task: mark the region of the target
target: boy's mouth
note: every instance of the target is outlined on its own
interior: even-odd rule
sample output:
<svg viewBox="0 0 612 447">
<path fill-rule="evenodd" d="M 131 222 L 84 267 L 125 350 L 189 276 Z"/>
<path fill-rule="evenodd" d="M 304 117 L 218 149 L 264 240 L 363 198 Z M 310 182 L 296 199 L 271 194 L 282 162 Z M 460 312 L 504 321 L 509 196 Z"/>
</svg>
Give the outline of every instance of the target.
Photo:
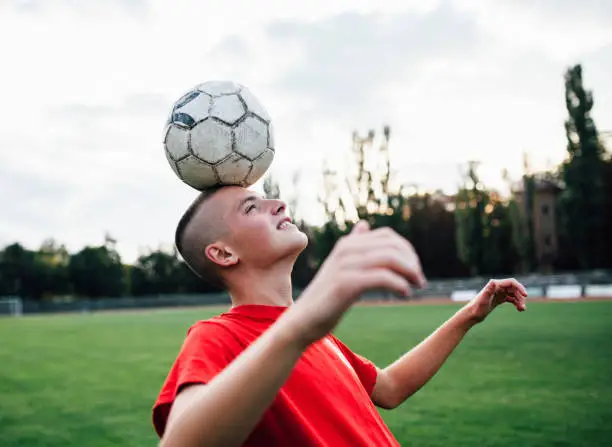
<svg viewBox="0 0 612 447">
<path fill-rule="evenodd" d="M 279 230 L 284 230 L 289 228 L 293 226 L 293 225 L 290 218 L 289 217 L 285 217 L 278 223 L 277 228 Z"/>
</svg>

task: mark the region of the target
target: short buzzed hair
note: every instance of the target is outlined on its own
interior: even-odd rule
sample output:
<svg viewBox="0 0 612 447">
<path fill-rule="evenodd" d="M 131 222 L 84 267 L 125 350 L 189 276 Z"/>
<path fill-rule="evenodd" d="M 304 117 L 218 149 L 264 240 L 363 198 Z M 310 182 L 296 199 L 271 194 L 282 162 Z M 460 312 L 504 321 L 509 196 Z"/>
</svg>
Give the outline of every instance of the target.
<svg viewBox="0 0 612 447">
<path fill-rule="evenodd" d="M 214 286 L 221 289 L 225 289 L 226 285 L 221 276 L 217 265 L 207 258 L 204 250 L 207 245 L 213 242 L 225 232 L 220 219 L 213 218 L 209 219 L 198 234 L 198 239 L 194 241 L 186 241 L 193 220 L 202 206 L 206 202 L 221 188 L 217 187 L 201 192 L 190 205 L 181 217 L 176 228 L 175 235 L 175 245 L 179 253 L 189 268 L 200 278 Z"/>
</svg>

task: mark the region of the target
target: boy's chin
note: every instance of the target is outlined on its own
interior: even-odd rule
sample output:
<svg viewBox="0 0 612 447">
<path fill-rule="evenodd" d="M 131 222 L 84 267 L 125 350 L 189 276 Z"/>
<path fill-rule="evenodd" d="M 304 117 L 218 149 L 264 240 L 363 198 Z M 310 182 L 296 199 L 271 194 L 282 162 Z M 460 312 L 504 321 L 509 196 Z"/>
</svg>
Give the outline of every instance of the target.
<svg viewBox="0 0 612 447">
<path fill-rule="evenodd" d="M 292 256 L 292 255 L 296 257 L 306 248 L 308 244 L 308 240 L 307 236 L 303 232 L 295 231 L 288 240 L 284 241 L 282 251 L 281 257 Z"/>
<path fill-rule="evenodd" d="M 308 239 L 307 235 L 299 230 L 296 229 L 293 233 L 292 235 L 292 239 L 294 239 L 294 243 L 298 246 L 300 247 L 300 251 L 304 249 L 308 244 Z"/>
</svg>

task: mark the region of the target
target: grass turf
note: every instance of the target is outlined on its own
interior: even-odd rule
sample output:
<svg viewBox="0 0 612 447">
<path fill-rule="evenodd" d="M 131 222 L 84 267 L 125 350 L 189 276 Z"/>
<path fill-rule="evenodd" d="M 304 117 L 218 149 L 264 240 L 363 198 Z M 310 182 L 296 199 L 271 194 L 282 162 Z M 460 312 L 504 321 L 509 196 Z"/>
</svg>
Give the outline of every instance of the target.
<svg viewBox="0 0 612 447">
<path fill-rule="evenodd" d="M 499 309 L 484 323 L 472 331 L 430 383 L 398 409 L 382 412 L 383 416 L 402 445 L 428 446 L 451 445 L 514 446 L 609 445 L 612 432 L 612 302 L 582 302 L 578 303 L 531 303 L 527 312 L 519 315 L 509 307 Z M 150 421 L 150 409 L 187 329 L 193 321 L 218 313 L 219 309 L 192 309 L 127 313 L 6 318 L 0 321 L 0 445 L 25 447 L 70 445 L 97 446 L 156 445 L 156 439 Z M 433 306 L 361 307 L 352 309 L 335 333 L 352 348 L 382 366 L 392 361 L 425 337 L 457 309 L 455 305 Z"/>
</svg>

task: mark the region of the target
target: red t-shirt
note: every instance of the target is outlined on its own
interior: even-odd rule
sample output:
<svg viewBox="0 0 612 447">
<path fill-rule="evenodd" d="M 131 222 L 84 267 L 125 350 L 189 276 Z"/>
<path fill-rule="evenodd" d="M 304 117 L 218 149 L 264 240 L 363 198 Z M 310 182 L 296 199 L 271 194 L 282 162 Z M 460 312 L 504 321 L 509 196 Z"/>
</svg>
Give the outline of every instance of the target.
<svg viewBox="0 0 612 447">
<path fill-rule="evenodd" d="M 400 446 L 380 416 L 370 397 L 376 382 L 377 370 L 371 362 L 354 353 L 334 336 L 330 335 L 313 344 L 305 351 L 271 405 L 247 440 L 244 446 L 317 446 L 346 447 Z M 208 383 L 259 336 L 272 325 L 287 307 L 256 305 L 240 305 L 221 315 L 195 324 L 189 329 L 186 339 L 153 407 L 153 424 L 159 436 L 163 435 L 169 411 L 178 391 L 187 384 Z"/>
</svg>

